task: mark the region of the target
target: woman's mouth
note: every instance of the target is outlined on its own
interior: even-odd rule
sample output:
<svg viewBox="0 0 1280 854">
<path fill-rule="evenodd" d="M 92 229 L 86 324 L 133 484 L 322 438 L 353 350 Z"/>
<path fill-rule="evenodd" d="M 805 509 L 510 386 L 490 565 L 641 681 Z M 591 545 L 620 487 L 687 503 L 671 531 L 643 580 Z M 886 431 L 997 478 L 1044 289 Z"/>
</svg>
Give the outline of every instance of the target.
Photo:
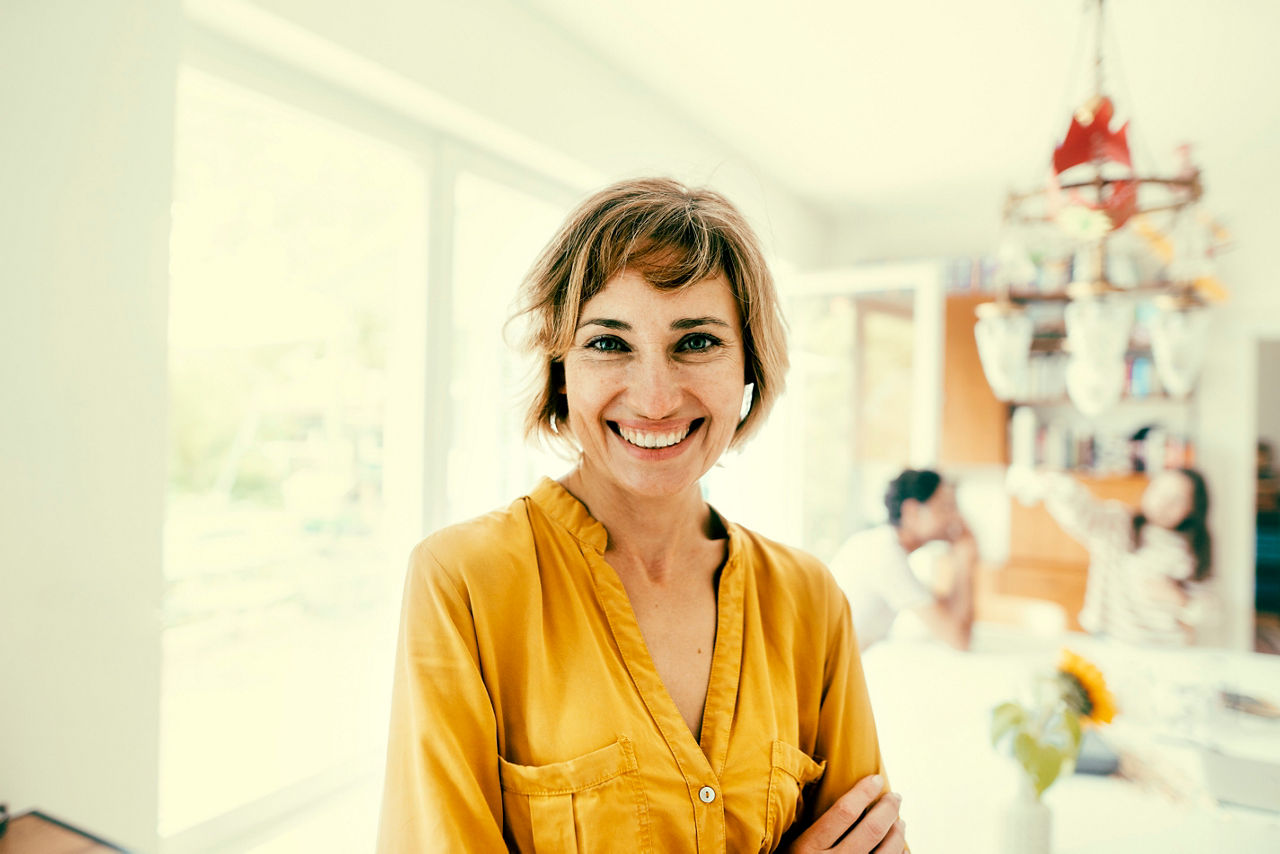
<svg viewBox="0 0 1280 854">
<path fill-rule="evenodd" d="M 615 422 L 608 422 L 613 431 L 629 444 L 639 448 L 650 450 L 658 450 L 672 447 L 681 443 L 702 424 L 704 419 L 698 418 L 684 425 L 664 430 L 644 430 L 621 425 Z"/>
</svg>

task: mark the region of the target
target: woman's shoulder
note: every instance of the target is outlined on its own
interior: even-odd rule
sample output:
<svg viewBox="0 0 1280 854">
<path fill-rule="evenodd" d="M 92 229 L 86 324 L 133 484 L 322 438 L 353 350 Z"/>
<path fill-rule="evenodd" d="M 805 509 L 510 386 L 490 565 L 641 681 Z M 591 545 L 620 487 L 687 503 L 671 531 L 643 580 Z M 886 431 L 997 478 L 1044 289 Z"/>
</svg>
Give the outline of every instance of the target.
<svg viewBox="0 0 1280 854">
<path fill-rule="evenodd" d="M 821 561 L 803 549 L 783 543 L 744 526 L 735 523 L 734 527 L 743 544 L 744 553 L 763 559 L 781 568 L 794 567 L 802 571 L 812 571 L 824 568 Z"/>
<path fill-rule="evenodd" d="M 739 528 L 742 535 L 742 560 L 752 580 L 749 596 L 754 598 L 761 617 L 780 649 L 786 649 L 790 643 L 795 650 L 818 654 L 818 646 L 825 649 L 848 623 L 849 616 L 847 599 L 832 573 L 822 561 L 803 549 L 787 545 L 747 529 Z"/>
<path fill-rule="evenodd" d="M 529 562 L 535 553 L 527 496 L 516 500 L 507 506 L 468 520 L 449 525 L 432 533 L 414 547 L 410 560 L 411 569 L 430 575 L 445 576 L 468 585 L 496 576 L 506 576 L 511 569 Z"/>
<path fill-rule="evenodd" d="M 785 544 L 739 525 L 735 526 L 741 537 L 742 542 L 743 558 L 757 577 L 757 583 L 764 585 L 778 585 L 797 590 L 806 590 L 816 595 L 825 596 L 829 590 L 838 590 L 838 586 L 828 567 L 815 556 L 803 549 Z"/>
</svg>

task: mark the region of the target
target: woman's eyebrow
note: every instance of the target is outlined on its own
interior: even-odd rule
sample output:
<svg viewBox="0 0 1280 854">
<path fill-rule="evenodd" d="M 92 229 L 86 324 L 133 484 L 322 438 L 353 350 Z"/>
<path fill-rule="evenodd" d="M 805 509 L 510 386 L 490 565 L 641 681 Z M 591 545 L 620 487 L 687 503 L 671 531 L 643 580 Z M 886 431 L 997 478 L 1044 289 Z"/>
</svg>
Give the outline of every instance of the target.
<svg viewBox="0 0 1280 854">
<path fill-rule="evenodd" d="M 730 324 L 719 318 L 711 316 L 704 317 L 685 318 L 674 321 L 671 325 L 672 330 L 683 330 L 692 329 L 700 326 L 709 325 L 719 326 L 730 328 Z"/>
<path fill-rule="evenodd" d="M 679 331 L 710 325 L 731 328 L 730 324 L 719 318 L 712 316 L 682 318 L 672 322 L 670 328 Z M 593 318 L 582 321 L 578 326 L 578 330 L 591 325 L 622 331 L 632 331 L 632 326 L 624 321 L 608 318 Z"/>
<path fill-rule="evenodd" d="M 623 321 L 607 318 L 594 318 L 580 322 L 577 328 L 580 329 L 586 326 L 593 325 L 600 326 L 606 328 L 624 331 L 631 331 L 632 327 L 627 323 Z"/>
</svg>

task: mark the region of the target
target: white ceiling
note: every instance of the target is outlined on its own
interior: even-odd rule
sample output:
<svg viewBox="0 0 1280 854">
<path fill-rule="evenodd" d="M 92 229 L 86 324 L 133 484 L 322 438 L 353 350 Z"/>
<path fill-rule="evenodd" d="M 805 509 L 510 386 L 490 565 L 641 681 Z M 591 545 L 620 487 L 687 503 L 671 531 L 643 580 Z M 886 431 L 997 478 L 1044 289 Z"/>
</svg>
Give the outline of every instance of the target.
<svg viewBox="0 0 1280 854">
<path fill-rule="evenodd" d="M 546 16 L 647 88 L 662 96 L 805 199 L 834 214 L 873 210 L 908 211 L 944 197 L 959 205 L 970 191 L 993 201 L 1010 186 L 1024 186 L 1039 179 L 1074 107 L 1089 86 L 1091 41 L 1083 0 L 854 0 L 773 0 L 531 0 Z M 1110 0 L 1107 5 L 1109 91 L 1132 122 L 1131 137 L 1140 166 L 1165 170 L 1173 165 L 1172 147 L 1189 140 L 1211 181 L 1214 167 L 1227 164 L 1250 139 L 1275 139 L 1280 129 L 1280 53 L 1273 44 L 1280 31 L 1280 3 L 1273 0 Z"/>
</svg>

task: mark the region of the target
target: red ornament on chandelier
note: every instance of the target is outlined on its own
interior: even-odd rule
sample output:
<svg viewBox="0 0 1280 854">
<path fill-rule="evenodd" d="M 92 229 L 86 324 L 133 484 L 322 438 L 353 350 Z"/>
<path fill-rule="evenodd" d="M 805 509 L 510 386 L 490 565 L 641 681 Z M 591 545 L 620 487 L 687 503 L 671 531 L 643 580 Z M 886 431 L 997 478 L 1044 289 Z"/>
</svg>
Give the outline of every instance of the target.
<svg viewBox="0 0 1280 854">
<path fill-rule="evenodd" d="M 1059 208 L 1064 204 L 1078 205 L 1103 212 L 1107 217 L 1113 230 L 1123 226 L 1138 209 L 1137 183 L 1130 178 L 1103 180 L 1100 167 L 1111 162 L 1127 168 L 1132 177 L 1132 164 L 1127 138 L 1128 122 L 1113 132 L 1110 127 L 1114 114 L 1114 105 L 1107 96 L 1095 96 L 1076 112 L 1062 142 L 1055 148 L 1050 188 L 1054 208 Z M 1064 191 L 1059 178 L 1068 170 L 1086 164 L 1093 164 L 1097 178 L 1092 182 L 1065 189 L 1066 199 L 1062 198 Z M 1088 199 L 1081 191 L 1082 186 L 1095 187 L 1094 199 Z"/>
</svg>

